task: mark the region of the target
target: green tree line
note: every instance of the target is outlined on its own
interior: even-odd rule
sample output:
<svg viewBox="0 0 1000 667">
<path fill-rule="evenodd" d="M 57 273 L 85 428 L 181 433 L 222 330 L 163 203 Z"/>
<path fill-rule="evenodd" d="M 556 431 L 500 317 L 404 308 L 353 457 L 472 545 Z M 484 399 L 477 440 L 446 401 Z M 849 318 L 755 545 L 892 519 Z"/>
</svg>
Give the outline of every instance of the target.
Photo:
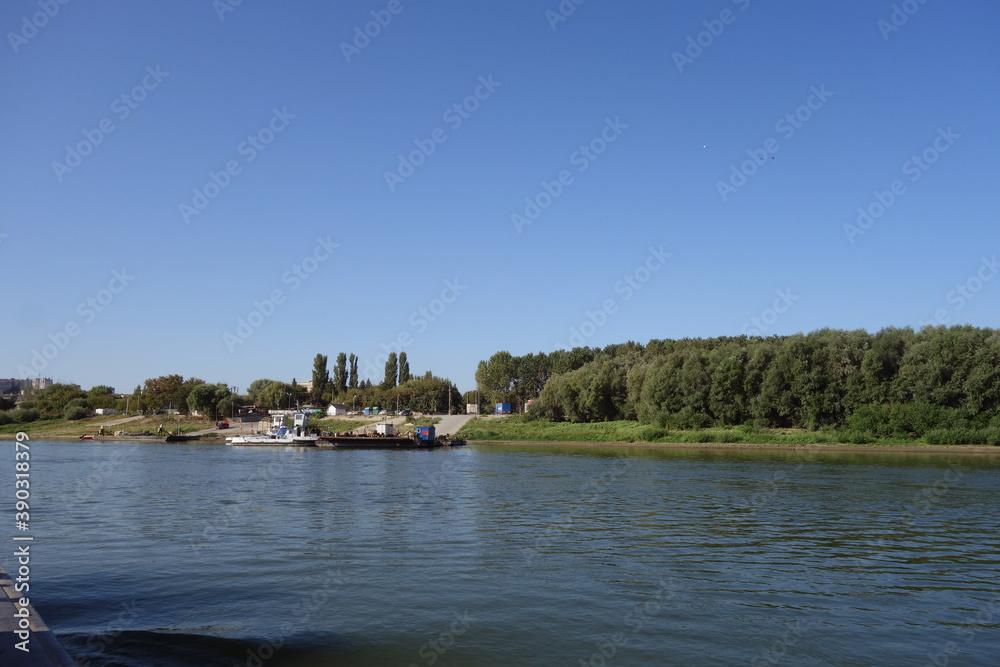
<svg viewBox="0 0 1000 667">
<path fill-rule="evenodd" d="M 501 351 L 479 365 L 475 380 L 487 402 L 512 402 L 517 410 L 531 399 L 530 416 L 557 421 L 584 422 L 630 420 L 670 428 L 698 428 L 747 424 L 764 427 L 807 428 L 842 427 L 876 435 L 923 436 L 936 429 L 1000 429 L 1000 331 L 969 326 L 943 327 L 912 328 L 887 328 L 875 333 L 826 329 L 791 336 L 656 340 L 644 345 L 631 342 L 602 349 L 585 348 L 517 357 Z"/>
</svg>

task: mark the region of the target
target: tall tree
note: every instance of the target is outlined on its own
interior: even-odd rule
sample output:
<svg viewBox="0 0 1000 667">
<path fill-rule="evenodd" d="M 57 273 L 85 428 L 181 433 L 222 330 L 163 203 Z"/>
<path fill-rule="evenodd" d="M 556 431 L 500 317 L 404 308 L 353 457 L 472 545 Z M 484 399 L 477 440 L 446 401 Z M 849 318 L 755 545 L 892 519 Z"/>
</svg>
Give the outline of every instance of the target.
<svg viewBox="0 0 1000 667">
<path fill-rule="evenodd" d="M 359 387 L 358 368 L 358 359 L 355 354 L 351 353 L 349 359 L 349 388 L 355 389 Z"/>
<path fill-rule="evenodd" d="M 189 408 L 187 400 L 190 393 L 197 385 L 205 384 L 203 380 L 192 377 L 185 381 L 173 394 L 171 398 L 171 404 L 182 412 L 186 412 Z"/>
<path fill-rule="evenodd" d="M 264 378 L 252 381 L 248 389 L 248 398 L 254 402 L 264 403 L 261 396 L 262 392 L 270 385 L 274 382 L 273 380 Z"/>
<path fill-rule="evenodd" d="M 317 354 L 314 359 L 314 364 L 312 372 L 312 388 L 310 392 L 310 401 L 315 405 L 322 403 L 322 395 L 325 388 L 330 379 L 328 368 L 328 357 L 325 355 Z"/>
<path fill-rule="evenodd" d="M 385 367 L 385 374 L 382 386 L 385 389 L 389 389 L 397 386 L 398 368 L 398 361 L 396 352 L 390 352 Z"/>
<path fill-rule="evenodd" d="M 399 353 L 398 361 L 399 365 L 399 385 L 403 385 L 411 379 L 410 369 L 405 351 Z"/>
<path fill-rule="evenodd" d="M 174 393 L 184 384 L 182 375 L 170 375 L 146 379 L 143 394 L 146 409 L 161 409 L 169 407 L 172 401 Z"/>
<path fill-rule="evenodd" d="M 347 391 L 348 384 L 347 355 L 342 352 L 337 355 L 336 365 L 334 373 L 334 385 L 333 394 L 341 394 Z"/>
<path fill-rule="evenodd" d="M 225 384 L 221 383 L 211 385 L 203 383 L 193 387 L 187 397 L 187 404 L 190 410 L 199 412 L 206 416 L 212 416 L 214 419 L 218 417 L 219 411 L 219 404 L 231 394 L 228 388 Z"/>
</svg>

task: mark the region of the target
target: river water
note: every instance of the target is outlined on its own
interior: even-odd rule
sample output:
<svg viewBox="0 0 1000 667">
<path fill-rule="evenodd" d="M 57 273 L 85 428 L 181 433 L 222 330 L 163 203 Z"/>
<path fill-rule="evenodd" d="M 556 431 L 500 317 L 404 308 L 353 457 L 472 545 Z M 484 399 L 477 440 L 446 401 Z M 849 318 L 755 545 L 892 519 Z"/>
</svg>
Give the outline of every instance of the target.
<svg viewBox="0 0 1000 667">
<path fill-rule="evenodd" d="M 997 665 L 1000 661 L 1000 458 L 957 455 L 857 454 L 485 446 L 429 451 L 359 451 L 31 441 L 32 602 L 79 665 L 107 666 L 520 665 Z M 13 442 L 1 482 L 13 498 Z M 11 547 L 0 558 L 8 573 L 17 570 Z"/>
</svg>

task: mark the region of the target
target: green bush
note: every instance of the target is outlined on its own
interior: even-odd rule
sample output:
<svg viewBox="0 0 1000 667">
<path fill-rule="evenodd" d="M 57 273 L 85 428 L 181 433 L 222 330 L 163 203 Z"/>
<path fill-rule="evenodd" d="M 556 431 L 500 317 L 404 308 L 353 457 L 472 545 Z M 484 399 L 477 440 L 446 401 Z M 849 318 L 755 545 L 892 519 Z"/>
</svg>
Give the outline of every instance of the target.
<svg viewBox="0 0 1000 667">
<path fill-rule="evenodd" d="M 0 412 L 0 426 L 12 423 L 12 418 L 8 412 Z"/>
<path fill-rule="evenodd" d="M 964 427 L 958 427 L 947 429 L 935 429 L 925 434 L 925 441 L 930 444 L 941 445 L 984 445 L 989 443 L 992 438 L 1000 439 L 1000 432 L 992 429 L 977 430 Z"/>
<path fill-rule="evenodd" d="M 64 412 L 65 419 L 73 421 L 84 419 L 90 415 L 90 410 L 80 405 L 74 406 L 67 406 Z"/>
<path fill-rule="evenodd" d="M 9 412 L 11 420 L 16 423 L 28 423 L 33 422 L 39 419 L 41 415 L 40 410 L 33 408 L 19 408 Z"/>
<path fill-rule="evenodd" d="M 848 429 L 853 433 L 867 433 L 873 435 L 886 435 L 890 432 L 889 423 L 890 411 L 887 406 L 871 404 L 859 406 L 847 419 Z"/>
<path fill-rule="evenodd" d="M 665 429 L 652 426 L 644 426 L 637 430 L 638 442 L 655 442 L 666 437 L 669 432 Z"/>
<path fill-rule="evenodd" d="M 873 442 L 874 438 L 870 433 L 862 431 L 853 430 L 848 432 L 845 438 L 846 441 L 851 444 L 868 444 Z"/>
<path fill-rule="evenodd" d="M 690 408 L 686 407 L 670 417 L 667 421 L 676 428 L 684 430 L 703 429 L 711 425 L 712 421 L 710 416 L 700 412 L 696 412 Z"/>
</svg>

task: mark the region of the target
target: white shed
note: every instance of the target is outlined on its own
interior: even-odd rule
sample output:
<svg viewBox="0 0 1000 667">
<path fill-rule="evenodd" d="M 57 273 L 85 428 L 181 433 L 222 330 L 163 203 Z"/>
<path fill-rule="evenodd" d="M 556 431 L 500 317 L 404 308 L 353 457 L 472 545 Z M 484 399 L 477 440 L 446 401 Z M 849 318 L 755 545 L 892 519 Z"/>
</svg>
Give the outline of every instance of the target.
<svg viewBox="0 0 1000 667">
<path fill-rule="evenodd" d="M 376 424 L 376 432 L 380 435 L 386 436 L 390 437 L 394 435 L 394 425 L 390 422 L 385 422 Z"/>
<path fill-rule="evenodd" d="M 327 409 L 326 416 L 331 416 L 346 415 L 347 411 L 346 405 L 342 404 L 331 404 Z"/>
</svg>

